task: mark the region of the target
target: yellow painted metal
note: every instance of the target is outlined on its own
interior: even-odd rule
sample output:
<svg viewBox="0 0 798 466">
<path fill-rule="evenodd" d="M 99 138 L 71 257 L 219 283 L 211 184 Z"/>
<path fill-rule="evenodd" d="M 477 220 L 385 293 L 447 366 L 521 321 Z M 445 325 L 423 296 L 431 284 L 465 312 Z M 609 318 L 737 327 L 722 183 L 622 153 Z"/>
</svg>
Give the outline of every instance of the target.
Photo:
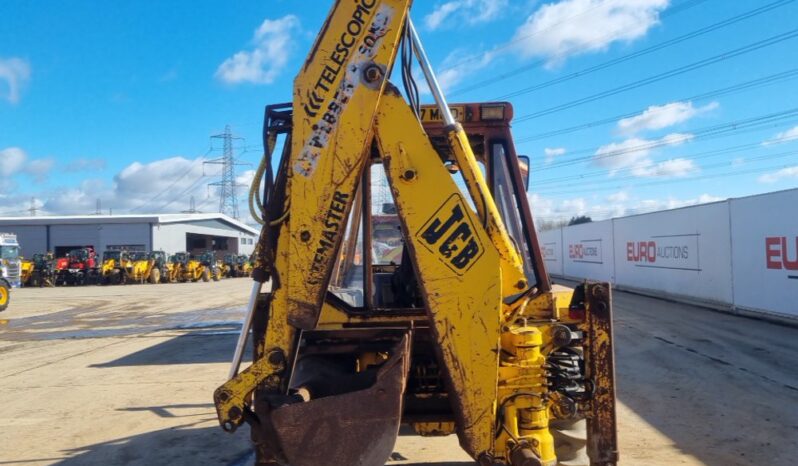
<svg viewBox="0 0 798 466">
<path fill-rule="evenodd" d="M 522 292 L 527 288 L 528 284 L 523 268 L 523 262 L 518 252 L 513 245 L 494 200 L 490 193 L 482 171 L 479 167 L 465 132 L 458 123 L 454 128 L 450 128 L 448 134 L 449 142 L 456 160 L 461 168 L 463 177 L 467 188 L 473 200 L 483 227 L 488 234 L 502 260 L 501 267 L 503 275 L 502 291 L 504 296 L 509 296 Z"/>
<path fill-rule="evenodd" d="M 549 426 L 557 395 L 549 393 L 546 367 L 556 325 L 570 321 L 568 307 L 574 292 L 563 288 L 537 295 L 524 295 L 528 287 L 520 254 L 509 237 L 466 136 L 459 124 L 448 130 L 449 143 L 466 183 L 466 194 L 458 188 L 410 107 L 385 79 L 394 62 L 411 0 L 337 1 L 295 83 L 292 144 L 286 172 L 285 203 L 291 210 L 268 230 L 277 240 L 271 272 L 273 281 L 266 334 L 257 336 L 255 362 L 216 391 L 215 400 L 220 422 L 229 431 L 242 424 L 257 385 L 271 394 L 285 394 L 301 333 L 305 330 L 340 330 L 361 324 L 371 327 L 431 327 L 455 416 L 455 423 L 414 423 L 415 430 L 424 435 L 445 434 L 456 430 L 462 447 L 476 459 L 518 465 L 518 455 L 533 454 L 546 466 L 557 464 Z M 359 316 L 345 313 L 325 297 L 348 219 L 358 196 L 358 184 L 372 159 L 374 139 L 388 177 L 425 306 L 427 316 Z M 384 356 L 374 353 L 359 356 L 357 363 L 359 370 L 381 362 Z"/>
<path fill-rule="evenodd" d="M 448 436 L 456 432 L 456 425 L 452 422 L 427 422 L 425 423 L 414 423 L 412 426 L 416 434 L 426 437 Z"/>
<path fill-rule="evenodd" d="M 0 284 L 0 310 L 4 310 L 7 305 L 9 301 L 10 294 L 9 289 L 5 284 L 1 283 Z"/>
<path fill-rule="evenodd" d="M 496 441 L 495 456 L 509 460 L 513 449 L 526 445 L 540 458 L 545 465 L 556 464 L 556 458 L 553 438 L 548 428 L 550 407 L 545 366 L 546 362 L 545 343 L 552 340 L 546 338 L 550 324 L 522 324 L 509 327 L 502 333 L 502 354 L 499 371 L 499 385 L 498 396 L 499 414 L 503 424 Z"/>
<path fill-rule="evenodd" d="M 275 292 L 274 307 L 285 307 L 289 321 L 295 327 L 307 329 L 315 326 L 347 217 L 353 204 L 355 188 L 370 153 L 374 118 L 386 81 L 386 75 L 394 62 L 411 0 L 371 0 L 367 1 L 340 1 L 336 3 L 303 68 L 295 80 L 293 129 L 288 194 L 292 212 L 279 236 L 289 240 L 278 247 L 278 253 L 291 253 L 291 261 L 278 260 L 274 267 L 282 272 L 283 289 Z"/>
<path fill-rule="evenodd" d="M 226 386 L 238 403 L 219 410 L 220 422 L 230 422 L 232 408 L 241 409 L 246 396 L 271 375 L 276 390 L 287 391 L 287 381 L 261 367 L 267 353 L 277 351 L 289 358 L 294 356 L 298 329 L 313 329 L 318 322 L 322 304 L 347 218 L 352 208 L 356 186 L 370 154 L 375 114 L 386 83 L 386 77 L 395 59 L 411 0 L 336 1 L 303 67 L 295 81 L 292 145 L 286 201 L 291 207 L 290 216 L 280 225 L 273 269 L 277 272 L 271 303 L 269 327 L 261 346 L 255 349 L 259 360 L 239 376 L 240 382 L 229 382 Z"/>
<path fill-rule="evenodd" d="M 27 285 L 31 278 L 35 268 L 35 264 L 31 261 L 22 260 L 21 263 L 20 276 L 20 280 L 23 286 Z"/>
<path fill-rule="evenodd" d="M 280 379 L 277 375 L 285 369 L 285 360 L 276 361 L 266 356 L 257 361 L 220 387 L 213 394 L 219 420 L 226 431 L 233 431 L 244 422 L 244 415 L 250 395 L 257 385 L 263 384 L 279 390 Z"/>
<path fill-rule="evenodd" d="M 450 394 L 456 413 L 461 446 L 474 457 L 492 450 L 493 443 L 500 325 L 502 272 L 499 254 L 476 214 L 469 206 L 429 141 L 414 114 L 397 92 L 388 91 L 381 102 L 377 123 L 377 138 L 392 188 L 408 247 L 412 254 L 439 348 L 441 360 L 446 367 L 452 390 Z"/>
</svg>

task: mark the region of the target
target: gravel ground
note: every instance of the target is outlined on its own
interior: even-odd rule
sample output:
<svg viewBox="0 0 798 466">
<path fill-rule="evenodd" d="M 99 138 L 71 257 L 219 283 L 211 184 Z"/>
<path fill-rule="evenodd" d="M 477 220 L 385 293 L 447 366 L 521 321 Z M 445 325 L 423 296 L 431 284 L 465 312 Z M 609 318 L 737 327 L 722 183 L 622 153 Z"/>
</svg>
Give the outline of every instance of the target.
<svg viewBox="0 0 798 466">
<path fill-rule="evenodd" d="M 224 381 L 251 281 L 240 279 L 213 283 L 14 290 L 12 307 L 0 317 L 0 464 L 244 465 L 252 462 L 245 428 L 232 437 L 217 428 L 211 392 Z M 773 466 L 795 465 L 798 446 L 798 330 L 626 293 L 615 293 L 621 453 L 623 466 L 708 465 L 726 466 L 762 464 Z M 472 465 L 453 437 L 430 439 L 400 435 L 391 465 L 461 466 Z"/>
</svg>

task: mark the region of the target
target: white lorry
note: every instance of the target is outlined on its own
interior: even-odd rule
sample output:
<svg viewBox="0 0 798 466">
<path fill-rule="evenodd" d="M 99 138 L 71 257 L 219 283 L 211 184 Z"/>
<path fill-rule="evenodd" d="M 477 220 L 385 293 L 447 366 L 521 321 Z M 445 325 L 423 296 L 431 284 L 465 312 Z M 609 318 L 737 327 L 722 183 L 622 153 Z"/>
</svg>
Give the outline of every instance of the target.
<svg viewBox="0 0 798 466">
<path fill-rule="evenodd" d="M 20 279 L 21 269 L 20 247 L 16 235 L 7 233 L 0 233 L 0 311 L 7 309 L 10 301 L 10 289 L 20 287 L 21 283 Z"/>
</svg>

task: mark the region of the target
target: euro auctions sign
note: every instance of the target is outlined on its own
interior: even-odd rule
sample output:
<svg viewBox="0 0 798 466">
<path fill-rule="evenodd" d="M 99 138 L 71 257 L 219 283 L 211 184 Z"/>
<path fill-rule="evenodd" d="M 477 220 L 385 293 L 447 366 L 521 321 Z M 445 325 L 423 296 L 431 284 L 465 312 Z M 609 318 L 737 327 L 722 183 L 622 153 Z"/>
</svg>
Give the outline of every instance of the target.
<svg viewBox="0 0 798 466">
<path fill-rule="evenodd" d="M 673 235 L 653 236 L 647 239 L 638 241 L 626 241 L 626 254 L 627 262 L 634 263 L 634 267 L 690 271 L 701 271 L 699 255 L 699 234 L 687 234 L 683 235 Z"/>
<path fill-rule="evenodd" d="M 798 280 L 798 237 L 767 237 L 765 240 L 765 255 L 767 268 L 771 270 L 783 270 L 789 272 L 795 272 L 787 276 L 788 278 Z"/>
<path fill-rule="evenodd" d="M 602 240 L 583 240 L 578 243 L 568 245 L 568 249 L 569 259 L 575 262 L 602 264 L 603 262 L 602 245 Z"/>
</svg>

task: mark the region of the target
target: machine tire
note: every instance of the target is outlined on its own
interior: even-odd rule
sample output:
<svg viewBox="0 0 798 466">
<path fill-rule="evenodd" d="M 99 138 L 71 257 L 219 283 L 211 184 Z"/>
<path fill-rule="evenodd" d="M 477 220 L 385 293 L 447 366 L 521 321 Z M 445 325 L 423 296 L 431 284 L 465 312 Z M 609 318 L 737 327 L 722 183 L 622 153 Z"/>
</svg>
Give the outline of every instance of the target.
<svg viewBox="0 0 798 466">
<path fill-rule="evenodd" d="M 550 429 L 554 439 L 555 447 L 555 451 L 558 458 L 558 466 L 590 466 L 590 461 L 587 454 L 587 424 L 586 420 L 559 420 L 550 422 Z"/>
<path fill-rule="evenodd" d="M 201 278 L 203 282 L 209 282 L 211 278 L 211 275 L 210 270 L 206 269 L 204 269 L 202 273 Z"/>
<path fill-rule="evenodd" d="M 118 270 L 112 270 L 109 275 L 105 278 L 105 284 L 108 285 L 117 285 L 121 284 L 121 280 L 122 276 L 121 272 Z"/>
<path fill-rule="evenodd" d="M 160 270 L 156 268 L 153 268 L 150 273 L 149 278 L 149 283 L 152 284 L 156 284 L 160 283 L 161 279 L 161 277 Z"/>
<path fill-rule="evenodd" d="M 212 275 L 213 281 L 217 282 L 221 280 L 222 276 L 221 272 L 217 272 Z"/>
<path fill-rule="evenodd" d="M 10 294 L 10 286 L 4 281 L 0 281 L 0 312 L 4 311 L 8 308 L 11 299 Z"/>
</svg>

